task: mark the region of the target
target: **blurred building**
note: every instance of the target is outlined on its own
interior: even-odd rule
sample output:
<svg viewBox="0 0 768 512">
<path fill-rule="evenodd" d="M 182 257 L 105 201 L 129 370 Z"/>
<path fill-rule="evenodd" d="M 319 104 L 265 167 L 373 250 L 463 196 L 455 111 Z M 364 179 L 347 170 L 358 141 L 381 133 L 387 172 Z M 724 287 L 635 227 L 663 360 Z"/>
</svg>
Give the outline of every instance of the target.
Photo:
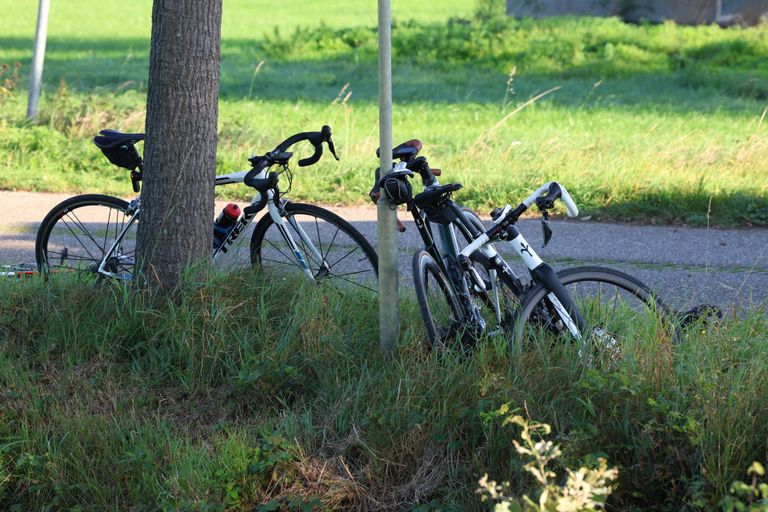
<svg viewBox="0 0 768 512">
<path fill-rule="evenodd" d="M 741 23 L 751 25 L 757 23 L 768 14 L 768 0 L 507 0 L 507 15 L 519 17 L 542 17 L 562 15 L 618 16 L 627 21 L 638 22 L 645 20 L 656 22 L 671 20 L 681 24 L 702 24 L 717 23 L 725 25 Z"/>
</svg>

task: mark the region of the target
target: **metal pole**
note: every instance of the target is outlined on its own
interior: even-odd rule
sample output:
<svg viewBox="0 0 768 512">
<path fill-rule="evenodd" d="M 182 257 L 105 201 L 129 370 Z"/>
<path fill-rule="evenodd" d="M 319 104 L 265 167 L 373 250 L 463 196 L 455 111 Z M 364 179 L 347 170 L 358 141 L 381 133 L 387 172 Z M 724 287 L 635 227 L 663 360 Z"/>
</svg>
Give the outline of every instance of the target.
<svg viewBox="0 0 768 512">
<path fill-rule="evenodd" d="M 380 348 L 384 357 L 388 358 L 392 353 L 399 329 L 399 284 L 397 260 L 396 212 L 383 194 L 377 205 L 377 227 L 379 270 L 379 310 Z M 391 78 L 391 13 L 390 0 L 378 0 L 379 100 L 379 109 L 380 167 L 382 176 L 392 171 L 392 101 Z"/>
<path fill-rule="evenodd" d="M 49 9 L 49 0 L 39 0 L 39 6 L 36 31 L 33 56 L 32 67 L 30 74 L 28 101 L 27 117 L 32 118 L 36 116 L 40 93 L 41 83 L 45 52 Z"/>
</svg>

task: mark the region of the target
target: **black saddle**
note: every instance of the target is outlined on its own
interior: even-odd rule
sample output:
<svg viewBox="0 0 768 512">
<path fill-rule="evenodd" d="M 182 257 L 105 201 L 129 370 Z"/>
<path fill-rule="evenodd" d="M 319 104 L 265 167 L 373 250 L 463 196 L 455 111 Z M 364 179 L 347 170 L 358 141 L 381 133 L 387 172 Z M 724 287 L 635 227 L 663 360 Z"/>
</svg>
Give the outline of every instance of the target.
<svg viewBox="0 0 768 512">
<path fill-rule="evenodd" d="M 393 159 L 398 159 L 407 162 L 413 159 L 419 152 L 423 146 L 422 142 L 416 139 L 412 139 L 401 144 L 393 148 Z M 377 148 L 375 156 L 380 157 L 380 148 Z"/>
<path fill-rule="evenodd" d="M 450 184 L 429 187 L 414 197 L 414 200 L 420 208 L 426 208 L 435 204 L 439 203 L 448 198 L 450 194 L 462 188 L 462 185 L 458 183 L 454 183 Z"/>
<path fill-rule="evenodd" d="M 131 134 L 127 133 L 123 133 L 107 129 L 99 132 L 99 136 L 94 137 L 93 141 L 95 145 L 101 149 L 108 149 L 127 144 L 132 144 L 145 139 L 145 134 L 141 133 L 135 133 Z"/>
<path fill-rule="evenodd" d="M 427 219 L 434 223 L 447 225 L 454 221 L 457 217 L 456 210 L 456 206 L 449 201 L 449 197 L 453 192 L 462 188 L 462 185 L 458 183 L 434 186 L 428 187 L 422 192 L 414 197 L 415 204 L 425 212 Z"/>
</svg>

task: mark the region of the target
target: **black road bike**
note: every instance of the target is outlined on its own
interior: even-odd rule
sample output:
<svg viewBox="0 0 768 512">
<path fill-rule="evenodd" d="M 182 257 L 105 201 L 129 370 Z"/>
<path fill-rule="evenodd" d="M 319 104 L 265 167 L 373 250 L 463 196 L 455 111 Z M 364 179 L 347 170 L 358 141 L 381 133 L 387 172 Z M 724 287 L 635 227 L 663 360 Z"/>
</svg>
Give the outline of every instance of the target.
<svg viewBox="0 0 768 512">
<path fill-rule="evenodd" d="M 473 344 L 482 334 L 502 332 L 508 336 L 512 348 L 518 349 L 524 339 L 541 336 L 566 336 L 576 340 L 585 348 L 592 345 L 609 353 L 618 352 L 622 341 L 650 330 L 662 330 L 664 336 L 674 337 L 676 333 L 669 310 L 646 285 L 630 275 L 612 269 L 590 266 L 578 267 L 556 272 L 539 257 L 515 226 L 516 221 L 534 202 L 542 213 L 546 245 L 552 234 L 547 223 L 548 213 L 558 200 L 563 200 L 569 216 L 578 216 L 578 208 L 565 188 L 554 181 L 543 185 L 512 210 L 509 205 L 492 213 L 494 226 L 486 231 L 477 218 L 451 200 L 451 195 L 462 187 L 458 182 L 440 186 L 425 157 L 416 157 L 418 150 L 412 144 L 406 143 L 393 149 L 393 157 L 400 160 L 390 174 L 376 180 L 372 195 L 384 193 L 393 205 L 405 204 L 411 213 L 425 246 L 413 256 L 413 279 L 429 342 L 434 346 L 443 346 L 451 340 L 460 339 L 465 346 Z M 493 242 L 507 241 L 529 270 L 530 281 L 524 284 L 496 249 Z M 420 175 L 424 189 L 414 197 L 409 180 L 416 174 Z M 435 229 L 441 243 L 435 241 Z M 463 240 L 460 246 L 457 230 Z"/>
<path fill-rule="evenodd" d="M 329 126 L 323 126 L 319 132 L 304 132 L 293 135 L 265 155 L 250 157 L 251 170 L 215 176 L 215 186 L 242 183 L 258 191 L 223 239 L 214 244 L 213 259 L 215 264 L 225 266 L 243 262 L 279 275 L 292 272 L 303 274 L 308 279 L 336 289 L 351 285 L 375 292 L 377 287 L 378 262 L 376 252 L 359 231 L 337 215 L 317 206 L 287 201 L 279 187 L 280 176 L 287 176 L 289 187 L 293 177 L 288 163 L 293 155 L 288 149 L 299 142 L 308 141 L 314 148 L 314 154 L 297 162 L 302 167 L 316 163 L 323 154 L 324 143 L 338 161 Z M 130 201 L 99 194 L 85 194 L 68 199 L 53 208 L 40 225 L 36 242 L 36 258 L 41 274 L 45 276 L 58 272 L 72 272 L 84 275 L 131 281 L 134 276 L 136 233 L 141 214 L 141 196 Z M 128 134 L 104 129 L 93 141 L 112 163 L 130 171 L 134 191 L 139 192 L 144 167 L 134 144 L 145 139 L 145 134 Z M 236 242 L 263 208 L 269 211 L 255 225 L 248 248 L 241 248 Z M 172 215 L 168 223 L 168 229 L 174 229 Z M 269 172 L 273 166 L 278 166 L 279 172 Z"/>
</svg>

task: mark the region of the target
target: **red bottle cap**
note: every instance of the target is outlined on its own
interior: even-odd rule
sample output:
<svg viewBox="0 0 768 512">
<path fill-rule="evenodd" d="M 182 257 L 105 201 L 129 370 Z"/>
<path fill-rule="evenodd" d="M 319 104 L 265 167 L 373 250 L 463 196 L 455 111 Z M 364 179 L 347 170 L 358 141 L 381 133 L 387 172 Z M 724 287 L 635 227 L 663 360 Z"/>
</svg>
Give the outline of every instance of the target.
<svg viewBox="0 0 768 512">
<path fill-rule="evenodd" d="M 223 210 L 224 214 L 231 219 L 238 219 L 241 213 L 240 207 L 237 204 L 229 203 Z"/>
</svg>

